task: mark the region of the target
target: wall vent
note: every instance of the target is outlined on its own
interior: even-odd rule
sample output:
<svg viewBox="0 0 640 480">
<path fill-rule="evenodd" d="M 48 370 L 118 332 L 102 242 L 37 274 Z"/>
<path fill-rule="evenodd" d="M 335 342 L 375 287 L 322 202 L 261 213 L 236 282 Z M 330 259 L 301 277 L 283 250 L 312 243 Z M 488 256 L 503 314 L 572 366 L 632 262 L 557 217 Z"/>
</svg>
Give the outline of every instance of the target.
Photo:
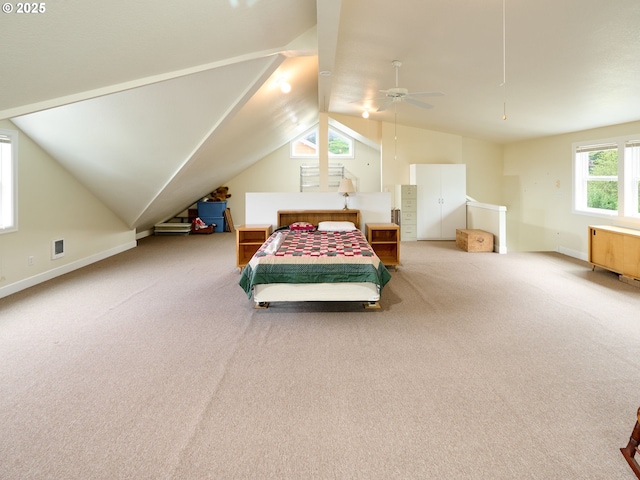
<svg viewBox="0 0 640 480">
<path fill-rule="evenodd" d="M 64 238 L 60 238 L 62 239 L 57 239 L 52 241 L 52 259 L 57 259 L 63 257 L 65 252 L 64 242 Z"/>
</svg>

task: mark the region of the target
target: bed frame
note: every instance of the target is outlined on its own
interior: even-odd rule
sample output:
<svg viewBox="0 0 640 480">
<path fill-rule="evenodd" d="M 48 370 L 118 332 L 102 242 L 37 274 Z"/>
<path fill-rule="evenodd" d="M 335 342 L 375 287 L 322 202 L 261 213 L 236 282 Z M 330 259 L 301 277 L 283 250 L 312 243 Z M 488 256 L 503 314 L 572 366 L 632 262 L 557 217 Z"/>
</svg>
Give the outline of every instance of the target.
<svg viewBox="0 0 640 480">
<path fill-rule="evenodd" d="M 352 293 L 344 292 L 344 286 L 333 284 L 301 284 L 295 286 L 296 291 L 292 293 L 289 289 L 283 297 L 277 289 L 262 293 L 257 293 L 261 286 L 254 292 L 255 308 L 268 308 L 270 302 L 277 301 L 303 301 L 326 300 L 325 296 L 329 295 L 337 301 L 362 301 L 365 308 L 370 309 L 379 309 L 379 294 L 371 290 L 368 284 L 351 284 L 352 288 L 356 290 L 357 299 L 351 298 Z M 308 222 L 316 225 L 322 221 L 350 221 L 361 231 L 361 219 L 359 210 L 344 209 L 342 210 L 278 210 L 277 215 L 277 224 L 278 228 L 286 226 L 296 222 Z"/>
</svg>

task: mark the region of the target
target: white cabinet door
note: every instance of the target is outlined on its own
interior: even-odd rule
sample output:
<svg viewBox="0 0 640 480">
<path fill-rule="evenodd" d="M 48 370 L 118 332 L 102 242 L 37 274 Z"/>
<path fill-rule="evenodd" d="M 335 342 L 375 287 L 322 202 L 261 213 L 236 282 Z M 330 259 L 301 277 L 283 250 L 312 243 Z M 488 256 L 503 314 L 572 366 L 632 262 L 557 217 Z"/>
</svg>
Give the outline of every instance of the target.
<svg viewBox="0 0 640 480">
<path fill-rule="evenodd" d="M 441 222 L 442 218 L 441 199 L 441 189 L 440 168 L 436 165 L 422 165 L 418 167 L 417 185 L 418 189 L 417 230 L 417 237 L 419 240 L 426 239 L 437 239 L 441 238 Z"/>
<path fill-rule="evenodd" d="M 455 239 L 456 229 L 461 228 L 466 228 L 466 164 L 411 164 L 410 169 L 410 183 L 417 186 L 417 240 Z"/>
<path fill-rule="evenodd" d="M 462 229 L 466 228 L 466 166 L 462 164 L 454 164 L 450 165 L 442 165 L 441 172 L 441 205 L 442 209 L 441 216 L 441 238 L 455 240 L 456 236 L 456 229 Z"/>
</svg>

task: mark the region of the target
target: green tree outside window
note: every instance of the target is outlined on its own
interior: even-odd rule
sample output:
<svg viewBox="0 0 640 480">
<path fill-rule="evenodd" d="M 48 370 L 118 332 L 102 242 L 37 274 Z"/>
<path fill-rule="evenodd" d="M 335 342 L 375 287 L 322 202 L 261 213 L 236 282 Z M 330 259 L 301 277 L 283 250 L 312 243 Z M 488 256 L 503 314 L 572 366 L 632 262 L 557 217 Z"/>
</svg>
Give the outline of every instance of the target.
<svg viewBox="0 0 640 480">
<path fill-rule="evenodd" d="M 589 177 L 615 177 L 617 180 L 590 179 L 587 183 L 587 207 L 602 209 L 617 211 L 618 207 L 618 183 L 617 179 L 618 171 L 618 153 L 617 149 L 607 149 L 589 153 Z"/>
</svg>

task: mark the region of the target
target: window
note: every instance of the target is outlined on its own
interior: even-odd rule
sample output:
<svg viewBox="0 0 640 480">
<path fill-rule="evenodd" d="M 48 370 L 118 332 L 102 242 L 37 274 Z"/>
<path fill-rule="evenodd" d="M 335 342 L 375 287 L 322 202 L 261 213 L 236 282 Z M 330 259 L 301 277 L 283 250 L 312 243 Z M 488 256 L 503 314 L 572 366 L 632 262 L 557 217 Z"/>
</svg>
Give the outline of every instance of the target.
<svg viewBox="0 0 640 480">
<path fill-rule="evenodd" d="M 16 131 L 0 129 L 0 234 L 17 230 L 17 140 L 18 136 Z"/>
<path fill-rule="evenodd" d="M 316 126 L 291 142 L 291 157 L 296 158 L 316 158 L 319 156 L 317 143 L 318 135 L 318 127 Z M 353 147 L 353 140 L 347 136 L 342 134 L 329 127 L 328 136 L 328 147 L 329 157 L 336 158 L 354 158 Z"/>
<path fill-rule="evenodd" d="M 618 139 L 609 141 L 574 144 L 574 211 L 593 215 L 618 216 L 640 218 L 640 138 L 636 139 Z"/>
<path fill-rule="evenodd" d="M 625 147 L 625 156 L 627 176 L 628 178 L 627 187 L 625 191 L 627 195 L 625 199 L 624 203 L 628 208 L 626 215 L 640 218 L 640 140 L 626 142 Z"/>
</svg>

